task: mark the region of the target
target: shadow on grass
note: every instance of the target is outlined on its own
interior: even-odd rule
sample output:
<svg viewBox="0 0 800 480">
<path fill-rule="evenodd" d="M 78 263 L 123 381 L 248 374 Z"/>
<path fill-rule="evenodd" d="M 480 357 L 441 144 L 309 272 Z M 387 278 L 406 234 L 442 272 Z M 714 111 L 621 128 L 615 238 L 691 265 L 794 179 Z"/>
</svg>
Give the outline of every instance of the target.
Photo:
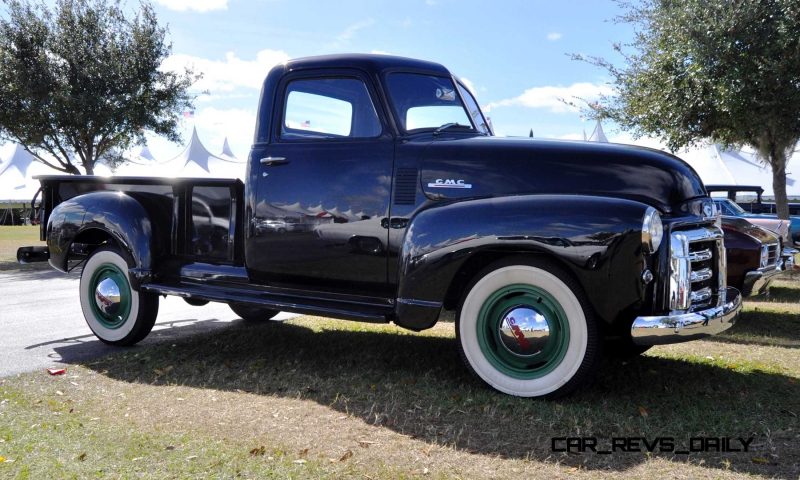
<svg viewBox="0 0 800 480">
<path fill-rule="evenodd" d="M 789 348 L 800 348 L 800 315 L 795 313 L 786 313 L 750 310 L 741 313 L 735 325 L 730 329 L 722 334 L 708 338 L 707 341 L 723 343 L 732 343 L 749 345 L 770 346 Z"/>
<path fill-rule="evenodd" d="M 796 478 L 790 467 L 800 463 L 799 448 L 794 437 L 800 408 L 797 385 L 788 376 L 760 371 L 737 372 L 708 364 L 646 356 L 626 362 L 610 361 L 603 367 L 595 384 L 564 400 L 548 402 L 511 397 L 490 390 L 469 375 L 461 364 L 455 339 L 379 332 L 329 329 L 319 332 L 291 323 L 266 322 L 258 325 L 237 324 L 220 332 L 180 338 L 174 345 L 159 344 L 127 350 L 90 363 L 88 367 L 117 380 L 156 385 L 176 385 L 306 399 L 361 418 L 365 422 L 429 442 L 480 455 L 559 462 L 583 468 L 621 471 L 643 462 L 648 457 L 642 453 L 620 453 L 609 455 L 552 453 L 550 443 L 554 436 L 598 437 L 600 444 L 610 444 L 611 437 L 674 437 L 677 445 L 687 445 L 690 437 L 755 437 L 756 452 L 729 454 L 663 455 L 676 461 L 702 461 L 708 466 L 782 478 Z M 755 464 L 751 457 L 769 457 L 770 452 L 779 455 L 780 463 Z M 168 365 L 175 367 L 163 376 L 154 371 Z"/>
<path fill-rule="evenodd" d="M 800 302 L 800 289 L 786 286 L 774 285 L 770 287 L 768 296 L 763 295 L 757 298 L 767 301 L 790 303 L 796 303 Z"/>
</svg>

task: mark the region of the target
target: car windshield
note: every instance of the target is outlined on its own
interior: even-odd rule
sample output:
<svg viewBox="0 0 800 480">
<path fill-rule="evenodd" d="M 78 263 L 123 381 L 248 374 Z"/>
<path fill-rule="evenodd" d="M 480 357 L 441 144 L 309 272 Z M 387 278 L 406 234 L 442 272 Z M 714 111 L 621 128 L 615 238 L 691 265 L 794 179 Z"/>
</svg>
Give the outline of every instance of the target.
<svg viewBox="0 0 800 480">
<path fill-rule="evenodd" d="M 431 75 L 406 73 L 392 73 L 387 76 L 387 84 L 392 104 L 398 120 L 404 130 L 408 132 L 429 129 L 442 131 L 449 130 L 476 131 L 455 84 L 451 78 Z"/>
<path fill-rule="evenodd" d="M 722 211 L 723 215 L 740 216 L 746 215 L 747 212 L 743 209 L 736 203 L 729 199 L 718 199 L 720 200 L 715 200 Z"/>
</svg>

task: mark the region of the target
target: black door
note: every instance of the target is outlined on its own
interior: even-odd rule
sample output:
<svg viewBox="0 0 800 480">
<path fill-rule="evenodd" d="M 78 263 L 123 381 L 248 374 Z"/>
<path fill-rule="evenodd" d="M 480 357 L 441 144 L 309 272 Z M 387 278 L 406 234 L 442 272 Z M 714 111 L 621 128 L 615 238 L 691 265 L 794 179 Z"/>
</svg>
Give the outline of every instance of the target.
<svg viewBox="0 0 800 480">
<path fill-rule="evenodd" d="M 253 280 L 294 288 L 325 290 L 366 295 L 386 296 L 387 290 L 387 253 L 388 231 L 385 225 L 389 207 L 394 145 L 375 106 L 373 91 L 366 80 L 356 73 L 339 72 L 322 76 L 307 73 L 286 78 L 279 87 L 272 142 L 255 147 L 251 154 L 261 162 L 251 168 L 259 168 L 251 243 L 256 251 L 248 253 L 248 266 Z"/>
</svg>

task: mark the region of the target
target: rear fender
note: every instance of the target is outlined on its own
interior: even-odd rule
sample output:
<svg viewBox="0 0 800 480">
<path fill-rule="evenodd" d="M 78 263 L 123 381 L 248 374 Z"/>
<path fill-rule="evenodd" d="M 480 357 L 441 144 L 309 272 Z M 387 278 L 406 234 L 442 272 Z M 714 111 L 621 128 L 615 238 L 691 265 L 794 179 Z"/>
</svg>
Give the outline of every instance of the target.
<svg viewBox="0 0 800 480">
<path fill-rule="evenodd" d="M 469 269 L 461 269 L 478 256 L 495 259 L 507 255 L 530 254 L 545 255 L 560 264 L 579 281 L 599 317 L 610 323 L 624 310 L 639 307 L 646 297 L 646 287 L 641 280 L 643 271 L 652 266 L 654 255 L 647 255 L 642 246 L 641 228 L 643 216 L 648 206 L 639 202 L 615 198 L 568 195 L 524 195 L 457 202 L 425 210 L 413 218 L 407 230 L 400 256 L 396 324 L 415 330 L 427 329 L 435 323 L 453 285 L 467 286 L 469 279 L 459 284 L 458 276 Z M 459 300 L 463 292 L 454 292 Z"/>
<path fill-rule="evenodd" d="M 49 263 L 55 268 L 62 271 L 67 271 L 70 250 L 77 237 L 90 230 L 98 230 L 104 232 L 122 248 L 129 253 L 134 263 L 131 273 L 132 280 L 142 280 L 149 277 L 152 268 L 153 258 L 160 248 L 155 239 L 152 222 L 148 213 L 141 203 L 130 195 L 122 192 L 100 191 L 77 196 L 56 206 L 49 217 L 47 228 L 47 244 L 50 254 Z"/>
</svg>

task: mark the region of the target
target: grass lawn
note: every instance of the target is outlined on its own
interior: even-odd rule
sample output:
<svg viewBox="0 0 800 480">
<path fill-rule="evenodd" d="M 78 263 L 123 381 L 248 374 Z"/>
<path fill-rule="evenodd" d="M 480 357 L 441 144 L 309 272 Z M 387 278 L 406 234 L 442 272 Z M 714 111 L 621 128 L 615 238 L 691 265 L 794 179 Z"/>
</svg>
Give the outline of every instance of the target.
<svg viewBox="0 0 800 480">
<path fill-rule="evenodd" d="M 468 375 L 458 359 L 452 323 L 444 322 L 418 335 L 391 326 L 362 324 L 304 316 L 285 323 L 237 324 L 222 333 L 195 336 L 170 344 L 124 349 L 105 358 L 69 368 L 67 375 L 52 377 L 40 371 L 0 380 L 0 477 L 19 478 L 109 477 L 194 478 L 202 476 L 256 478 L 705 478 L 798 478 L 800 467 L 800 281 L 792 280 L 778 284 L 774 298 L 747 303 L 738 325 L 721 336 L 707 340 L 654 348 L 639 359 L 607 361 L 594 385 L 565 400 L 547 402 L 514 398 L 489 390 Z M 551 451 L 551 437 L 597 437 L 601 444 L 613 437 L 673 437 L 677 445 L 687 445 L 691 437 L 753 438 L 749 452 L 676 454 L 664 453 L 567 454 Z"/>
<path fill-rule="evenodd" d="M 39 226 L 0 226 L 0 270 L 7 270 L 13 268 L 18 268 L 16 262 L 16 251 L 21 246 L 45 245 L 39 239 Z"/>
</svg>

